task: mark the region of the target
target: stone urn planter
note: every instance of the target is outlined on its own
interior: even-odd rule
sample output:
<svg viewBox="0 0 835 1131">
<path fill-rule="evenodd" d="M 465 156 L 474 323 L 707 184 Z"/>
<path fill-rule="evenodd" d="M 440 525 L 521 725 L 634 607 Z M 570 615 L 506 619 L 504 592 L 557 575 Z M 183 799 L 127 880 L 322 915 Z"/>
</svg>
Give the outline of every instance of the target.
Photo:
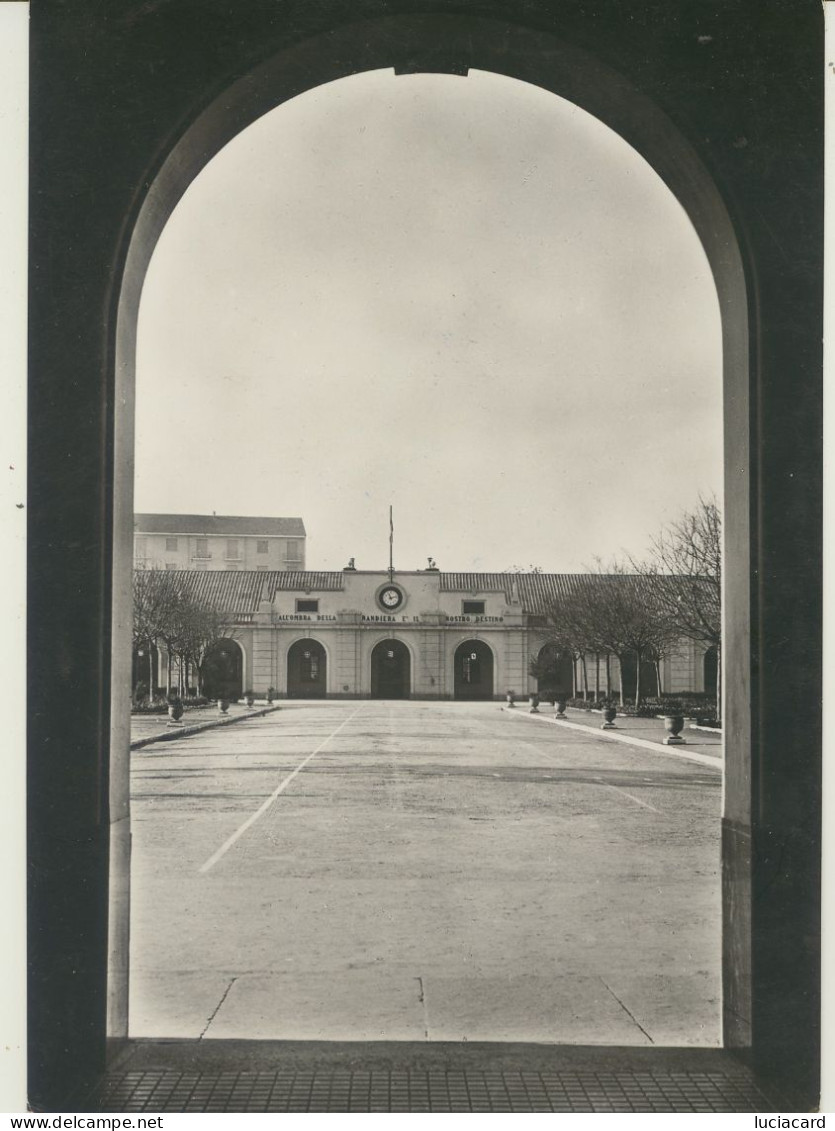
<svg viewBox="0 0 835 1131">
<path fill-rule="evenodd" d="M 248 708 L 252 708 L 254 705 L 255 699 L 253 691 L 247 691 L 244 695 L 245 703 Z"/>
<path fill-rule="evenodd" d="M 530 698 L 530 713 L 539 713 L 540 696 L 536 693 L 533 693 Z"/>
<path fill-rule="evenodd" d="M 226 716 L 227 715 L 230 703 L 229 699 L 225 698 L 221 698 L 217 700 L 218 710 L 218 714 L 222 716 Z"/>
<path fill-rule="evenodd" d="M 515 696 L 512 691 L 508 691 L 506 697 L 506 703 L 507 707 L 511 708 L 515 708 Z"/>
<path fill-rule="evenodd" d="M 182 725 L 180 721 L 183 715 L 184 711 L 183 705 L 181 700 L 178 698 L 169 701 L 168 708 L 168 716 L 169 720 L 167 725 L 172 726 L 177 726 Z"/>
<path fill-rule="evenodd" d="M 566 707 L 566 700 L 563 698 L 557 698 L 554 703 L 555 711 L 555 719 L 565 719 L 566 717 L 565 711 Z"/>
<path fill-rule="evenodd" d="M 616 729 L 615 719 L 617 714 L 616 707 L 608 706 L 603 710 L 604 722 L 601 727 L 601 729 Z"/>
<path fill-rule="evenodd" d="M 684 726 L 684 719 L 683 715 L 669 715 L 664 717 L 664 725 L 667 735 L 664 740 L 664 743 L 669 745 L 684 744 L 686 740 L 681 737 L 680 733 Z"/>
</svg>

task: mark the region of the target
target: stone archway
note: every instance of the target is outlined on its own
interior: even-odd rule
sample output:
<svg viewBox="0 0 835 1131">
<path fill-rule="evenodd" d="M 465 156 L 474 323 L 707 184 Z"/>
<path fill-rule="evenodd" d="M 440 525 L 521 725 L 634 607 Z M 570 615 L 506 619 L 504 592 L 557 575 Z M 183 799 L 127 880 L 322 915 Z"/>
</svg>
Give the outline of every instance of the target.
<svg viewBox="0 0 835 1131">
<path fill-rule="evenodd" d="M 371 652 L 371 697 L 383 699 L 408 699 L 411 691 L 411 657 L 408 647 L 401 641 L 394 639 L 379 641 Z"/>
<path fill-rule="evenodd" d="M 223 638 L 217 641 L 208 652 L 203 664 L 203 693 L 210 698 L 216 699 L 221 697 L 235 701 L 242 697 L 244 689 L 243 654 L 239 643 L 232 639 Z"/>
<path fill-rule="evenodd" d="M 435 13 L 387 16 L 339 28 L 278 53 L 232 84 L 187 126 L 178 140 L 161 154 L 132 228 L 127 222 L 123 273 L 116 271 L 118 310 L 113 348 L 116 361 L 116 403 L 127 407 L 116 417 L 114 435 L 115 471 L 114 656 L 119 655 L 119 638 L 130 597 L 132 483 L 128 481 L 132 461 L 136 326 L 142 282 L 158 237 L 186 187 L 224 144 L 260 115 L 305 90 L 358 71 L 393 66 L 399 71 L 444 70 L 462 75 L 475 66 L 532 83 L 574 102 L 614 129 L 648 161 L 687 211 L 713 268 L 722 312 L 725 385 L 725 424 L 728 466 L 749 465 L 749 339 L 747 285 L 735 230 L 718 189 L 688 141 L 653 102 L 595 58 L 544 33 L 507 22 Z M 750 822 L 750 682 L 749 479 L 731 475 L 725 498 L 726 528 L 734 531 L 725 573 L 725 616 L 734 624 L 726 691 L 728 731 L 733 737 L 728 749 L 725 821 L 727 858 L 742 861 L 748 851 L 747 832 Z M 726 873 L 734 892 L 726 901 L 727 1034 L 731 1043 L 747 1043 L 748 989 L 750 933 L 745 882 L 732 864 Z M 119 720 L 126 710 L 116 691 L 113 702 L 113 754 L 111 780 L 114 858 L 125 859 L 129 842 L 126 732 Z M 116 952 L 112 1032 L 125 1030 L 126 1014 L 120 999 L 124 958 Z M 118 906 L 127 902 L 127 874 L 115 886 L 113 936 L 123 937 Z"/>
<path fill-rule="evenodd" d="M 494 660 L 493 651 L 487 643 L 481 640 L 468 640 L 461 643 L 456 649 L 454 656 L 454 699 L 459 700 L 477 701 L 490 700 L 494 697 Z"/>
<path fill-rule="evenodd" d="M 287 696 L 292 699 L 301 698 L 324 698 L 327 693 L 327 656 L 323 645 L 314 639 L 302 639 L 293 643 L 288 651 L 287 660 Z"/>
</svg>

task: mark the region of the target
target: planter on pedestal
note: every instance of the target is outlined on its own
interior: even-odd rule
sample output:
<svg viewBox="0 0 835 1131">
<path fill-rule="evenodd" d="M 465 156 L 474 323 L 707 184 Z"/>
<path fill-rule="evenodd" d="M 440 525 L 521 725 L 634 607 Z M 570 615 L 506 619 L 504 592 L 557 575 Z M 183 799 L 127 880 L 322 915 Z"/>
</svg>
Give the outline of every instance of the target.
<svg viewBox="0 0 835 1131">
<path fill-rule="evenodd" d="M 684 724 L 684 717 L 681 715 L 669 715 L 664 717 L 664 724 L 667 735 L 664 740 L 664 743 L 669 745 L 680 744 L 684 744 L 685 740 L 680 736 L 680 732 L 683 728 Z"/>
<path fill-rule="evenodd" d="M 537 693 L 533 693 L 530 698 L 530 713 L 538 713 L 539 711 L 540 698 Z"/>
<path fill-rule="evenodd" d="M 555 710 L 555 719 L 565 719 L 566 717 L 565 711 L 566 707 L 566 700 L 563 698 L 559 698 L 554 702 Z"/>
<path fill-rule="evenodd" d="M 604 720 L 601 729 L 616 729 L 615 720 L 617 713 L 616 707 L 609 706 L 603 709 Z"/>
<path fill-rule="evenodd" d="M 226 716 L 229 708 L 230 702 L 227 698 L 220 698 L 217 702 L 219 715 Z"/>
<path fill-rule="evenodd" d="M 180 721 L 184 711 L 183 705 L 181 699 L 174 699 L 169 701 L 168 708 L 168 715 L 169 717 L 168 726 L 178 726 L 182 725 Z"/>
</svg>

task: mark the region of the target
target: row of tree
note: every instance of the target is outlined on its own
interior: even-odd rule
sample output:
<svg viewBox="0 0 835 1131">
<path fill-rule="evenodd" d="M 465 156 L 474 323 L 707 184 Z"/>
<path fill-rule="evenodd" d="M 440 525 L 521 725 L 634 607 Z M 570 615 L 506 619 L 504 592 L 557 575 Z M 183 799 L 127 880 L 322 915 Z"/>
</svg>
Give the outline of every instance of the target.
<svg viewBox="0 0 835 1131">
<path fill-rule="evenodd" d="M 134 606 L 133 639 L 134 649 L 146 651 L 148 658 L 148 688 L 152 693 L 155 683 L 153 664 L 153 650 L 164 651 L 168 658 L 167 692 L 172 691 L 172 673 L 175 667 L 179 670 L 181 687 L 186 688 L 193 683 L 202 695 L 206 662 L 214 645 L 225 635 L 223 612 L 210 601 L 195 594 L 183 576 L 173 571 L 149 570 L 135 570 L 133 577 L 133 600 Z"/>
<path fill-rule="evenodd" d="M 614 654 L 623 664 L 634 657 L 636 672 L 635 705 L 645 695 L 641 679 L 642 664 L 652 661 L 660 678 L 660 663 L 683 637 L 717 650 L 716 712 L 720 709 L 721 601 L 721 515 L 714 499 L 700 499 L 699 505 L 668 526 L 654 539 L 647 559 L 596 563 L 588 575 L 579 576 L 570 592 L 550 604 L 545 613 L 549 642 L 557 651 L 570 655 L 584 672 L 584 687 L 588 687 L 585 668 L 587 655 L 606 655 L 607 697 L 611 694 L 608 657 Z M 623 680 L 619 691 L 623 702 Z M 534 662 L 532 672 L 539 675 Z"/>
</svg>

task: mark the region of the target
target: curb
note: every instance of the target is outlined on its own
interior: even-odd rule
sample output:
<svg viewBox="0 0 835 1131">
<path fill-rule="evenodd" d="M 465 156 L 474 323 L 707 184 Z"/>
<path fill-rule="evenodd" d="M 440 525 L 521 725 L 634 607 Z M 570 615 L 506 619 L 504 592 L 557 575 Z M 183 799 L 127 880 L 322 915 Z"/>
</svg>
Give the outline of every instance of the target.
<svg viewBox="0 0 835 1131">
<path fill-rule="evenodd" d="M 135 741 L 130 743 L 129 749 L 133 751 L 158 742 L 182 738 L 211 729 L 230 725 L 242 720 L 263 716 L 281 709 L 278 705 L 270 707 L 260 708 L 244 714 L 215 719 L 211 721 L 175 729 Z"/>
<path fill-rule="evenodd" d="M 563 728 L 581 732 L 605 739 L 652 751 L 657 754 L 694 761 L 717 769 L 722 773 L 724 766 L 724 758 L 705 755 L 695 751 L 689 751 L 667 746 L 662 743 L 605 730 L 601 730 L 567 720 L 559 720 L 539 714 L 532 715 L 530 711 L 520 712 L 502 706 L 501 709 L 504 713 L 518 717 L 529 718 L 535 721 L 556 724 Z"/>
</svg>

